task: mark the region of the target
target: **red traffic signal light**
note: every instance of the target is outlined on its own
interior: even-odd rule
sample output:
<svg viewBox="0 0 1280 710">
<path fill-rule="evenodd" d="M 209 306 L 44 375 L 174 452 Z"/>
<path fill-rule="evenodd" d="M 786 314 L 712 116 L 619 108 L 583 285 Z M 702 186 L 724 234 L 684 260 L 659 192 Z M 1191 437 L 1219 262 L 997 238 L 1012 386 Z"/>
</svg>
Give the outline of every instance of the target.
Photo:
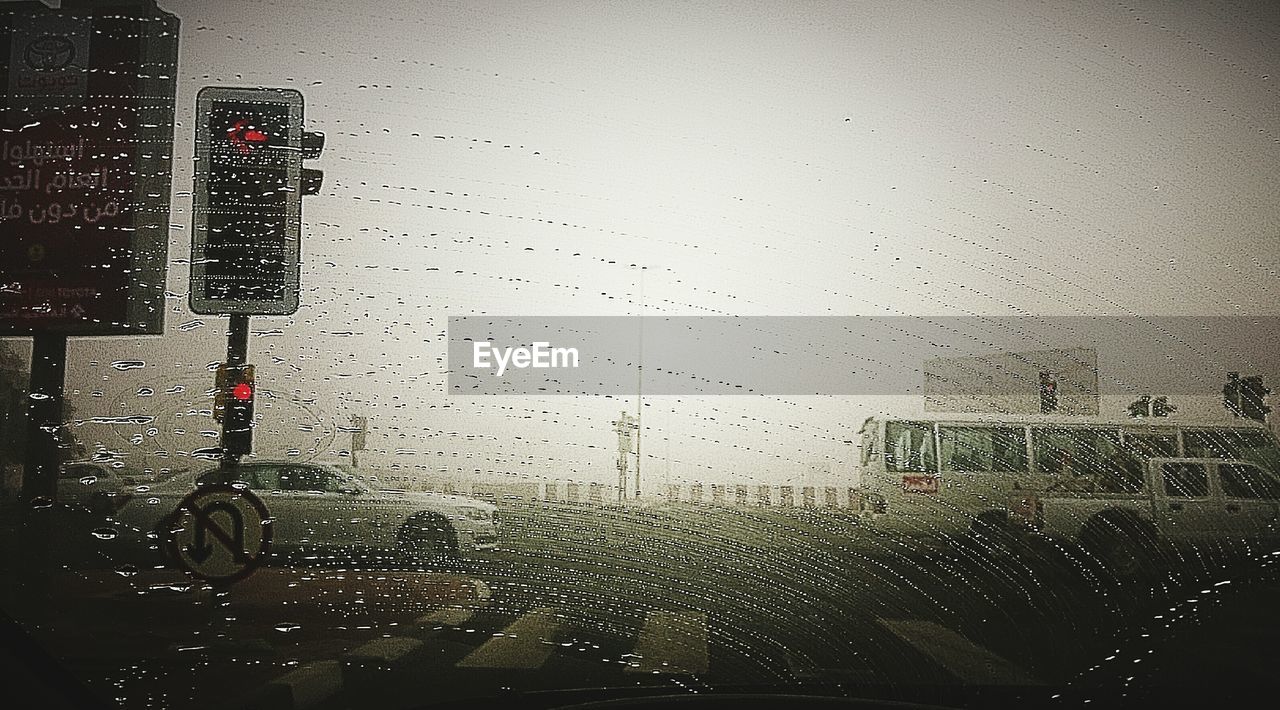
<svg viewBox="0 0 1280 710">
<path fill-rule="evenodd" d="M 231 393 L 233 398 L 240 401 L 246 401 L 252 398 L 253 394 L 252 386 L 246 383 L 242 382 L 235 385 Z"/>
<path fill-rule="evenodd" d="M 255 128 L 248 119 L 241 118 L 229 126 L 226 131 L 227 138 L 240 154 L 248 154 L 257 145 L 265 145 L 269 140 L 268 134 Z"/>
</svg>

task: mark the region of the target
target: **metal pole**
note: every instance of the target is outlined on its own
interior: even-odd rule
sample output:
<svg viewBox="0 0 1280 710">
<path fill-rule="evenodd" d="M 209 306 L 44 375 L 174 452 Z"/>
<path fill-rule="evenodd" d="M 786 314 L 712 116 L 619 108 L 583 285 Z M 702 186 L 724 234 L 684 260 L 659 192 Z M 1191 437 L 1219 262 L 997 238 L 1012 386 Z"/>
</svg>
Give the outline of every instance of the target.
<svg viewBox="0 0 1280 710">
<path fill-rule="evenodd" d="M 247 364 L 248 337 L 250 315 L 234 314 L 229 317 L 227 349 L 227 365 L 229 369 L 238 367 Z M 225 443 L 229 417 L 223 417 L 223 467 L 232 471 L 239 465 L 240 454 L 227 453 Z"/>
<path fill-rule="evenodd" d="M 26 444 L 24 460 L 23 497 L 28 504 L 35 498 L 42 497 L 52 501 L 56 494 L 56 484 L 60 460 L 58 439 L 62 426 L 67 337 L 61 334 L 39 333 L 34 336 L 30 372 Z"/>
<path fill-rule="evenodd" d="M 637 374 L 637 390 L 636 447 L 635 499 L 639 499 L 641 495 L 641 452 L 642 414 L 643 358 L 643 336 L 644 302 L 643 279 L 644 266 L 641 266 L 639 276 L 639 301 L 640 319 L 638 343 Z"/>
<path fill-rule="evenodd" d="M 51 518 L 56 512 L 55 500 L 60 463 L 59 436 L 62 430 L 67 337 L 61 334 L 39 333 L 34 335 L 30 371 L 22 494 L 26 538 L 23 547 L 28 556 L 26 585 L 32 606 L 30 610 L 40 620 L 48 609 L 48 594 L 55 565 L 52 559 L 51 538 L 54 528 Z"/>
</svg>

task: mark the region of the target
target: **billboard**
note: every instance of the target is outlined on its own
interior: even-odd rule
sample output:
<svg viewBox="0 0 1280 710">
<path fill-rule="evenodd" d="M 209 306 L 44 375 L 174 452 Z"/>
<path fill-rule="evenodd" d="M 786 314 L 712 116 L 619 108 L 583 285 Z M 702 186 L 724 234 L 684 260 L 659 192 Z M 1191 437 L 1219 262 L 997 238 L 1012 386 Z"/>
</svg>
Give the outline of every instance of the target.
<svg viewBox="0 0 1280 710">
<path fill-rule="evenodd" d="M 979 413 L 1097 415 L 1099 411 L 1098 355 L 1095 349 L 1078 347 L 1020 352 L 1004 352 L 978 356 L 928 359 L 924 364 L 924 398 L 926 411 Z"/>
<path fill-rule="evenodd" d="M 120 3 L 108 9 L 80 8 L 56 11 L 30 6 L 0 7 L 0 129 L 0 307 L 0 337 L 48 332 L 70 335 L 161 334 L 163 326 L 178 33 L 178 18 L 145 3 Z"/>
</svg>

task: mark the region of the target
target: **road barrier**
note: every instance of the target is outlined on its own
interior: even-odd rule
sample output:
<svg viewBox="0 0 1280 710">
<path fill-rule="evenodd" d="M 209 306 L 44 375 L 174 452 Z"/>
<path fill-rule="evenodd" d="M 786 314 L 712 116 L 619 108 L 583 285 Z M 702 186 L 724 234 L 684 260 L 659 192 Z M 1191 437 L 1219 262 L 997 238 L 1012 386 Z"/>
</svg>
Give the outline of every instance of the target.
<svg viewBox="0 0 1280 710">
<path fill-rule="evenodd" d="M 759 507 L 821 509 L 861 509 L 863 502 L 862 492 L 854 486 L 802 486 L 759 484 L 730 484 L 693 482 L 689 484 L 669 484 L 662 488 L 656 487 L 642 500 L 726 507 Z M 556 481 L 524 481 L 504 482 L 441 482 L 421 484 L 421 490 L 466 496 L 497 503 L 526 502 L 551 502 L 597 506 L 618 503 L 617 486 L 592 482 Z"/>
<path fill-rule="evenodd" d="M 863 495 L 856 487 L 768 485 L 764 484 L 749 485 L 741 484 L 728 485 L 710 484 L 710 496 L 705 495 L 703 484 L 696 483 L 688 485 L 668 484 L 663 499 L 671 503 L 709 504 L 714 506 L 828 509 L 862 509 Z"/>
</svg>

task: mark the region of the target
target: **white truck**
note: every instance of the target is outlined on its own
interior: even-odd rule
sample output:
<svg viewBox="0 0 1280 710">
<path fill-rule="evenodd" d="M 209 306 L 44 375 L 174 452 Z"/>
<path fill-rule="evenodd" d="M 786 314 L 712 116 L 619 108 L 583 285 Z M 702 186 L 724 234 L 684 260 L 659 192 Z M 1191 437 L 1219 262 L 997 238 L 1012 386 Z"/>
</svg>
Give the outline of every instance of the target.
<svg viewBox="0 0 1280 710">
<path fill-rule="evenodd" d="M 1042 555 L 1056 549 L 1080 549 L 1119 576 L 1132 576 L 1150 564 L 1158 563 L 1161 555 L 1193 552 L 1199 556 L 1236 555 L 1265 546 L 1280 550 L 1280 475 L 1250 461 L 1211 458 L 1151 458 L 1140 480 L 1086 479 L 1064 482 L 1040 491 L 1016 490 L 1010 496 L 1008 508 L 1010 529 L 1023 549 Z"/>
</svg>

